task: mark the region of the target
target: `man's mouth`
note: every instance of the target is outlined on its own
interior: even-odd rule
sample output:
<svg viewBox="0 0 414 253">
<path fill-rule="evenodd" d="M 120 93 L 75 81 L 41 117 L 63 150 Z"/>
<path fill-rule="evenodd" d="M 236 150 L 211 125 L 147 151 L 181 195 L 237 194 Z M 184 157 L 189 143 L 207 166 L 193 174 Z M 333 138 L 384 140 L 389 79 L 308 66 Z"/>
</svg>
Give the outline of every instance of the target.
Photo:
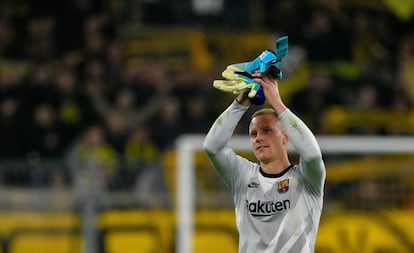
<svg viewBox="0 0 414 253">
<path fill-rule="evenodd" d="M 264 149 L 268 147 L 264 145 L 259 145 L 261 146 L 257 146 L 256 150 L 259 151 L 260 151 Z"/>
</svg>

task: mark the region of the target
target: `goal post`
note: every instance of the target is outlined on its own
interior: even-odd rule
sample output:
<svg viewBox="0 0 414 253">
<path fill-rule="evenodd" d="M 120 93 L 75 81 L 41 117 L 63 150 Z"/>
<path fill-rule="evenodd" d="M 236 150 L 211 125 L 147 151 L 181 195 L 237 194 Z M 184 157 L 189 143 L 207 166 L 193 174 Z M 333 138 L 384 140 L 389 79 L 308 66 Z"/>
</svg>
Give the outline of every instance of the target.
<svg viewBox="0 0 414 253">
<path fill-rule="evenodd" d="M 177 253 L 192 253 L 192 238 L 194 231 L 194 226 L 193 221 L 195 209 L 195 196 L 196 192 L 195 181 L 195 164 L 194 153 L 203 149 L 203 142 L 206 135 L 182 135 L 176 141 L 177 160 L 176 167 L 176 185 L 177 189 L 176 204 L 176 218 L 177 222 L 176 245 Z M 323 154 L 393 154 L 414 153 L 414 136 L 319 136 L 316 137 Z M 245 135 L 234 135 L 228 144 L 238 151 L 251 151 L 249 137 Z M 290 143 L 287 151 L 294 154 L 295 150 Z"/>
</svg>

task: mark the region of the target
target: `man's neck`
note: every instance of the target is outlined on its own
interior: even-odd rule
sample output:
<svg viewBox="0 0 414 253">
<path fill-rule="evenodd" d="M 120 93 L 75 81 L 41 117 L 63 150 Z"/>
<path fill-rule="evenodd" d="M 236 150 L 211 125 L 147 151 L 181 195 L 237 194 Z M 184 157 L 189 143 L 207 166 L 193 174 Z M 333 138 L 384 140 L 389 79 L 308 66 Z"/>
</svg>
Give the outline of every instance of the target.
<svg viewBox="0 0 414 253">
<path fill-rule="evenodd" d="M 263 172 L 264 172 L 268 174 L 279 174 L 281 173 L 288 168 L 291 164 L 289 161 L 290 160 L 284 159 L 286 160 L 280 161 L 278 160 L 273 162 L 267 163 L 266 164 L 262 162 L 260 165 Z"/>
</svg>

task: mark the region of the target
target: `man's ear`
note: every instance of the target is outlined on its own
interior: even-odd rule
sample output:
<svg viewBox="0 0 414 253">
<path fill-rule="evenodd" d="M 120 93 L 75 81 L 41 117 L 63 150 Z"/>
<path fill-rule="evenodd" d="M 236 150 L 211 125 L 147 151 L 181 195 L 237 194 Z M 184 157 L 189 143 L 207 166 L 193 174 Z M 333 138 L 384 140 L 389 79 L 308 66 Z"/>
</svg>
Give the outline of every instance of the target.
<svg viewBox="0 0 414 253">
<path fill-rule="evenodd" d="M 288 141 L 289 141 L 289 137 L 286 132 L 287 131 L 283 131 L 283 144 L 286 145 L 287 145 Z"/>
</svg>

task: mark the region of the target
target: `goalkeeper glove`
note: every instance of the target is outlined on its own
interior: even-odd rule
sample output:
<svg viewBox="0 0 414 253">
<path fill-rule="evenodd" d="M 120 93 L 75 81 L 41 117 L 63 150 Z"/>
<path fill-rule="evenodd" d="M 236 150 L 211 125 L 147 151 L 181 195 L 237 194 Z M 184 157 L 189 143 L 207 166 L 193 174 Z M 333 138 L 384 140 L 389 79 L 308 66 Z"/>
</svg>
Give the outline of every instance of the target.
<svg viewBox="0 0 414 253">
<path fill-rule="evenodd" d="M 248 96 L 251 101 L 258 95 L 263 98 L 255 101 L 259 101 L 263 100 L 263 103 L 259 102 L 259 104 L 264 104 L 264 98 L 263 93 L 259 94 L 258 93 L 261 88 L 259 84 L 253 81 L 252 74 L 259 69 L 261 74 L 267 73 L 273 77 L 273 78 L 282 79 L 282 73 L 279 68 L 282 60 L 286 55 L 288 47 L 287 41 L 288 37 L 284 36 L 276 41 L 276 53 L 269 50 L 263 51 L 260 55 L 250 62 L 238 63 L 230 65 L 223 71 L 222 76 L 227 80 L 216 80 L 213 82 L 213 86 L 218 89 L 227 92 L 231 92 L 235 94 L 240 94 L 248 91 Z"/>
<path fill-rule="evenodd" d="M 250 62 L 239 63 L 230 65 L 222 72 L 222 76 L 226 79 L 224 80 L 216 80 L 213 82 L 213 86 L 218 89 L 227 92 L 231 92 L 235 94 L 239 94 L 247 92 L 250 99 L 254 99 L 258 92 L 261 88 L 261 86 L 253 80 L 252 74 L 257 70 L 260 70 L 261 73 L 268 73 L 274 78 L 281 79 L 281 71 L 273 65 L 277 62 L 277 58 L 273 52 L 266 50 L 259 56 L 254 60 Z"/>
<path fill-rule="evenodd" d="M 239 63 L 233 64 L 228 66 L 222 73 L 222 76 L 227 80 L 216 80 L 212 83 L 214 87 L 225 92 L 230 92 L 234 94 L 240 94 L 248 91 L 248 97 L 253 98 L 256 94 L 260 87 L 258 83 L 254 82 L 251 75 L 245 71 L 246 67 L 249 63 Z"/>
<path fill-rule="evenodd" d="M 282 73 L 280 70 L 280 65 L 283 58 L 287 55 L 288 47 L 288 38 L 289 37 L 285 36 L 280 38 L 276 41 L 276 52 L 268 50 L 263 51 L 260 55 L 250 62 L 244 67 L 244 71 L 252 75 L 256 70 L 260 70 L 260 74 L 268 73 L 274 78 L 281 80 L 282 78 Z"/>
</svg>

